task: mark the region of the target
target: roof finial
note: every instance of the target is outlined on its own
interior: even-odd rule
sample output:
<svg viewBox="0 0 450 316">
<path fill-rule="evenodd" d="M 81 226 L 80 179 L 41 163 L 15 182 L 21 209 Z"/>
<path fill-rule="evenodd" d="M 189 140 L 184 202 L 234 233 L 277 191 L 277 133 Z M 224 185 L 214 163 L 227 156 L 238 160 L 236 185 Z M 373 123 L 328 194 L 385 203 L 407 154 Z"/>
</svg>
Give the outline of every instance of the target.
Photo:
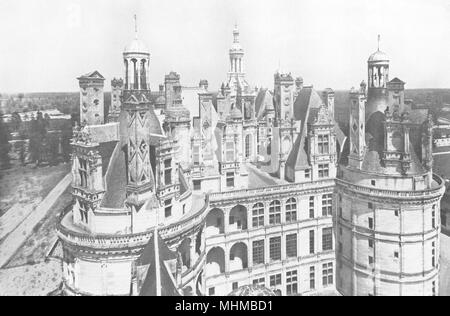
<svg viewBox="0 0 450 316">
<path fill-rule="evenodd" d="M 137 40 L 138 29 L 137 26 L 137 16 L 138 15 L 134 14 L 135 29 L 135 36 Z"/>
<path fill-rule="evenodd" d="M 380 34 L 378 34 L 378 51 L 380 51 L 380 42 L 381 38 Z"/>
</svg>

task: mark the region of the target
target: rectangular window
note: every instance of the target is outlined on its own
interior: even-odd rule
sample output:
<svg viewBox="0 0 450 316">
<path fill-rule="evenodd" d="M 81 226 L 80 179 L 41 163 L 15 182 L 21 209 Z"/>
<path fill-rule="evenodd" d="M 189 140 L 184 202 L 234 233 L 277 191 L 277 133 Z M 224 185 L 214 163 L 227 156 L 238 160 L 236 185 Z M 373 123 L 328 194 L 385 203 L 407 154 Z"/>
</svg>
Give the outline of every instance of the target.
<svg viewBox="0 0 450 316">
<path fill-rule="evenodd" d="M 394 258 L 398 259 L 399 257 L 399 252 L 395 251 L 394 254 Z"/>
<path fill-rule="evenodd" d="M 374 257 L 370 256 L 369 255 L 368 260 L 369 265 L 372 265 L 373 263 L 373 258 Z"/>
<path fill-rule="evenodd" d="M 270 258 L 272 261 L 276 261 L 281 260 L 281 237 L 272 237 L 274 238 L 270 238 L 270 242 L 269 246 L 270 250 Z"/>
<path fill-rule="evenodd" d="M 264 240 L 261 240 L 257 241 L 253 241 L 253 263 L 256 264 L 264 264 L 265 260 L 264 259 Z"/>
<path fill-rule="evenodd" d="M 270 287 L 275 287 L 282 284 L 282 277 L 281 279 L 282 275 L 281 274 L 277 274 L 275 275 L 271 275 L 270 278 Z"/>
<path fill-rule="evenodd" d="M 319 178 L 325 178 L 329 177 L 329 164 L 319 164 L 318 167 L 319 174 Z"/>
<path fill-rule="evenodd" d="M 234 290 L 238 289 L 239 285 L 238 282 L 233 282 L 232 286 L 232 290 Z"/>
<path fill-rule="evenodd" d="M 310 282 L 310 289 L 313 290 L 315 289 L 315 268 L 316 267 L 312 266 L 310 268 L 310 274 L 309 278 Z"/>
<path fill-rule="evenodd" d="M 210 290 L 208 291 L 210 296 L 215 295 L 215 288 L 213 287 L 208 289 Z"/>
<path fill-rule="evenodd" d="M 198 191 L 201 190 L 201 180 L 193 180 L 194 191 Z"/>
<path fill-rule="evenodd" d="M 169 200 L 165 200 L 164 205 L 165 203 L 165 217 L 167 218 L 171 216 L 172 214 L 172 199 L 167 199 Z"/>
<path fill-rule="evenodd" d="M 333 202 L 333 195 L 331 194 L 327 194 L 322 196 L 322 216 L 332 216 Z"/>
<path fill-rule="evenodd" d="M 310 230 L 309 233 L 309 252 L 310 254 L 314 254 L 315 252 L 315 245 L 314 247 L 315 241 L 314 230 Z"/>
<path fill-rule="evenodd" d="M 376 181 L 375 180 L 371 180 L 371 184 L 372 186 L 376 186 Z"/>
<path fill-rule="evenodd" d="M 435 242 L 432 242 L 432 267 L 434 268 L 436 266 L 435 253 L 436 253 L 435 246 Z"/>
<path fill-rule="evenodd" d="M 227 187 L 234 187 L 234 173 L 232 172 L 227 172 L 226 175 L 226 179 Z"/>
<path fill-rule="evenodd" d="M 309 202 L 309 218 L 312 219 L 314 218 L 314 214 L 315 202 L 314 203 L 315 198 L 312 196 L 311 195 Z"/>
<path fill-rule="evenodd" d="M 310 169 L 306 169 L 305 172 L 305 178 L 308 179 L 310 178 Z"/>
<path fill-rule="evenodd" d="M 436 283 L 434 280 L 432 283 L 432 296 L 436 296 Z"/>
<path fill-rule="evenodd" d="M 297 257 L 297 234 L 291 234 L 286 236 L 286 256 L 289 257 Z"/>
<path fill-rule="evenodd" d="M 168 159 L 164 161 L 164 173 L 165 185 L 171 185 L 172 183 L 172 159 Z"/>
<path fill-rule="evenodd" d="M 318 138 L 318 146 L 319 154 L 329 154 L 329 136 L 327 135 L 319 135 Z"/>
<path fill-rule="evenodd" d="M 297 270 L 292 270 L 294 271 L 287 271 L 286 274 L 286 287 L 287 295 L 293 295 L 298 293 L 298 274 Z"/>
<path fill-rule="evenodd" d="M 332 232 L 332 228 L 324 228 L 322 231 L 322 250 L 324 251 L 328 251 L 333 249 L 333 241 Z"/>
<path fill-rule="evenodd" d="M 432 214 L 432 228 L 435 229 L 436 227 L 436 210 L 435 212 L 436 207 L 437 206 L 433 205 Z"/>
<path fill-rule="evenodd" d="M 265 286 L 265 278 L 257 278 L 259 279 L 254 279 L 252 283 L 254 285 Z"/>
<path fill-rule="evenodd" d="M 79 168 L 80 182 L 80 186 L 84 188 L 87 187 L 88 172 L 87 171 L 87 161 L 84 159 L 79 158 Z"/>
<path fill-rule="evenodd" d="M 374 247 L 374 243 L 372 239 L 370 239 L 369 238 L 368 243 L 369 248 L 373 248 Z"/>
<path fill-rule="evenodd" d="M 264 205 L 261 203 L 259 203 L 255 205 L 252 210 L 252 225 L 254 228 L 263 227 L 264 225 Z"/>
<path fill-rule="evenodd" d="M 373 219 L 374 218 L 369 217 L 368 219 L 368 223 L 369 229 L 373 229 L 374 228 Z"/>
<path fill-rule="evenodd" d="M 333 284 L 333 263 L 322 264 L 322 276 L 323 286 L 325 287 Z"/>
</svg>

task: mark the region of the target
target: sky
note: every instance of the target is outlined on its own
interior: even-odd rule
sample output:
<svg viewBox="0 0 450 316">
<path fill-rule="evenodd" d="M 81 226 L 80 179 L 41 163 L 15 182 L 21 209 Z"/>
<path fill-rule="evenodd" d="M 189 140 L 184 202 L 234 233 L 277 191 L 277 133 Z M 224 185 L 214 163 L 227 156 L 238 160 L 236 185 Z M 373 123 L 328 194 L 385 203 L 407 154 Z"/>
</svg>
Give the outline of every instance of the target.
<svg viewBox="0 0 450 316">
<path fill-rule="evenodd" d="M 96 69 L 108 79 L 104 90 L 110 90 L 110 79 L 123 76 L 122 51 L 134 36 L 134 14 L 137 14 L 139 35 L 151 50 L 150 77 L 152 89 L 156 89 L 170 70 L 180 73 L 182 86 L 195 86 L 202 79 L 208 79 L 211 89 L 217 89 L 226 78 L 229 65 L 228 52 L 232 42 L 232 31 L 236 22 L 239 26 L 241 43 L 245 51 L 245 64 L 248 82 L 253 86 L 273 88 L 273 74 L 279 69 L 304 78 L 305 83 L 319 89 L 330 87 L 336 90 L 349 89 L 365 79 L 367 57 L 377 49 L 377 34 L 381 35 L 380 49 L 390 55 L 390 78 L 398 77 L 407 83 L 407 88 L 450 88 L 450 0 L 201 0 L 0 0 L 0 92 L 59 92 L 78 91 L 77 77 Z"/>
</svg>

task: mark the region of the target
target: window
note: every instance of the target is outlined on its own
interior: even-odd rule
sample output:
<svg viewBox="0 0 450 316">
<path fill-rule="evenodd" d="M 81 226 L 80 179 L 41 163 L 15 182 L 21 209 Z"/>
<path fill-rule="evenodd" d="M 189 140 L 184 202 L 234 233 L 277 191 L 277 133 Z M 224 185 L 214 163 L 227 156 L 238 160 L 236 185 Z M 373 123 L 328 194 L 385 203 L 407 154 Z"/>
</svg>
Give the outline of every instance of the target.
<svg viewBox="0 0 450 316">
<path fill-rule="evenodd" d="M 183 216 L 185 213 L 186 206 L 184 203 L 182 208 Z"/>
<path fill-rule="evenodd" d="M 211 288 L 209 288 L 209 294 L 210 296 L 215 295 L 215 288 L 213 287 Z"/>
<path fill-rule="evenodd" d="M 322 196 L 322 216 L 332 216 L 333 202 L 333 195 L 331 194 L 327 194 Z"/>
<path fill-rule="evenodd" d="M 286 256 L 289 257 L 297 257 L 297 234 L 291 234 L 286 236 Z"/>
<path fill-rule="evenodd" d="M 436 283 L 434 280 L 432 283 L 432 296 L 436 296 Z"/>
<path fill-rule="evenodd" d="M 314 230 L 310 230 L 309 233 L 309 250 L 310 254 L 314 254 L 315 252 L 315 245 L 314 247 L 315 241 L 314 234 Z"/>
<path fill-rule="evenodd" d="M 436 254 L 435 247 L 435 242 L 432 242 L 432 267 L 434 268 L 436 267 L 435 252 Z"/>
<path fill-rule="evenodd" d="M 343 218 L 342 217 L 343 211 L 342 212 L 342 207 L 339 207 L 339 217 Z"/>
<path fill-rule="evenodd" d="M 286 287 L 287 295 L 291 295 L 299 293 L 298 292 L 298 274 L 297 270 L 292 270 L 294 271 L 287 271 L 286 274 Z"/>
<path fill-rule="evenodd" d="M 395 209 L 394 214 L 397 218 L 399 216 L 399 212 L 400 211 L 396 210 Z"/>
<path fill-rule="evenodd" d="M 322 276 L 323 286 L 328 286 L 333 284 L 333 263 L 322 264 Z"/>
<path fill-rule="evenodd" d="M 194 191 L 202 190 L 201 189 L 201 180 L 193 180 Z"/>
<path fill-rule="evenodd" d="M 87 161 L 84 159 L 79 158 L 79 167 L 80 183 L 81 187 L 87 187 L 87 181 L 88 177 L 87 168 Z"/>
<path fill-rule="evenodd" d="M 254 285 L 265 286 L 265 278 L 257 278 L 259 279 L 254 279 L 252 283 Z"/>
<path fill-rule="evenodd" d="M 79 206 L 81 221 L 86 223 L 87 225 L 88 221 L 88 204 L 81 201 L 79 201 Z"/>
<path fill-rule="evenodd" d="M 308 179 L 310 178 L 311 174 L 310 173 L 310 169 L 306 169 L 305 172 L 305 178 Z"/>
<path fill-rule="evenodd" d="M 281 222 L 281 205 L 280 201 L 276 200 L 272 202 L 271 201 L 269 208 L 269 224 L 271 225 L 280 224 Z"/>
<path fill-rule="evenodd" d="M 371 184 L 372 186 L 376 186 L 376 181 L 375 180 L 371 180 Z"/>
<path fill-rule="evenodd" d="M 281 260 L 281 237 L 272 237 L 274 238 L 270 238 L 269 244 L 270 252 L 270 258 L 272 261 L 276 261 Z"/>
<path fill-rule="evenodd" d="M 193 147 L 193 161 L 194 165 L 199 165 L 200 163 L 200 146 L 196 145 L 194 146 Z"/>
<path fill-rule="evenodd" d="M 374 218 L 369 217 L 368 219 L 368 223 L 369 229 L 373 229 L 374 228 L 373 219 Z"/>
<path fill-rule="evenodd" d="M 319 154 L 329 154 L 329 136 L 327 135 L 319 135 L 318 138 L 318 146 Z"/>
<path fill-rule="evenodd" d="M 246 135 L 245 140 L 245 157 L 248 158 L 250 157 L 251 153 L 251 137 L 250 135 Z"/>
<path fill-rule="evenodd" d="M 315 289 L 315 268 L 316 267 L 312 266 L 310 268 L 310 273 L 309 277 L 310 283 L 310 288 L 311 290 Z"/>
<path fill-rule="evenodd" d="M 252 211 L 252 226 L 255 228 L 264 226 L 264 207 L 263 203 L 258 203 L 254 205 Z"/>
<path fill-rule="evenodd" d="M 374 261 L 372 256 L 370 256 L 369 255 L 368 260 L 369 265 L 372 265 Z"/>
<path fill-rule="evenodd" d="M 372 239 L 370 239 L 369 238 L 368 243 L 369 248 L 374 248 L 374 243 Z"/>
<path fill-rule="evenodd" d="M 264 259 L 264 240 L 261 240 L 257 241 L 253 241 L 253 263 L 256 264 L 264 264 L 265 260 Z"/>
<path fill-rule="evenodd" d="M 399 252 L 395 251 L 394 254 L 394 258 L 398 259 L 399 257 Z"/>
<path fill-rule="evenodd" d="M 333 245 L 332 228 L 324 228 L 322 231 L 322 250 L 324 251 L 328 251 L 333 249 Z"/>
<path fill-rule="evenodd" d="M 172 214 L 172 199 L 167 199 L 169 200 L 165 200 L 164 205 L 165 203 L 165 217 L 167 218 L 171 216 Z"/>
<path fill-rule="evenodd" d="M 319 178 L 325 178 L 329 177 L 329 164 L 320 164 L 318 165 L 319 173 Z"/>
<path fill-rule="evenodd" d="M 232 286 L 232 290 L 234 290 L 238 289 L 239 285 L 238 282 L 233 282 Z"/>
<path fill-rule="evenodd" d="M 432 212 L 432 227 L 433 229 L 436 228 L 436 207 L 437 206 L 433 205 Z"/>
<path fill-rule="evenodd" d="M 282 281 L 281 283 L 281 274 L 277 274 L 275 275 L 271 275 L 270 278 L 270 287 L 277 287 L 275 286 L 281 285 Z"/>
<path fill-rule="evenodd" d="M 294 198 L 290 198 L 286 203 L 286 221 L 287 223 L 296 221 L 297 219 L 297 211 L 296 213 L 297 206 L 296 199 Z"/>
<path fill-rule="evenodd" d="M 233 162 L 234 160 L 234 143 L 232 142 L 227 142 L 226 145 L 226 161 L 229 162 Z"/>
<path fill-rule="evenodd" d="M 234 187 L 234 173 L 232 172 L 227 172 L 226 175 L 226 179 L 227 187 Z"/>
<path fill-rule="evenodd" d="M 312 195 L 309 200 L 309 218 L 312 219 L 314 218 L 314 213 L 315 203 L 314 201 L 315 199 Z"/>
<path fill-rule="evenodd" d="M 368 204 L 368 208 L 371 209 L 373 209 L 373 205 L 370 201 Z"/>
<path fill-rule="evenodd" d="M 172 183 L 172 159 L 168 159 L 164 161 L 164 177 L 165 185 L 171 185 Z"/>
</svg>

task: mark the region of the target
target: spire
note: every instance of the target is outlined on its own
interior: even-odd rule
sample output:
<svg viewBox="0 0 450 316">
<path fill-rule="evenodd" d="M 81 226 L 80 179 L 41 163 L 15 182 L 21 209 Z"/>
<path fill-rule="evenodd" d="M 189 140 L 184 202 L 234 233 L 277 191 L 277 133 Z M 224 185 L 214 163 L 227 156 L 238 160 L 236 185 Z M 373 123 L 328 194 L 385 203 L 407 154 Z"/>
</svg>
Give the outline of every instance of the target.
<svg viewBox="0 0 450 316">
<path fill-rule="evenodd" d="M 378 36 L 378 49 L 376 50 L 380 51 L 380 45 L 381 37 L 379 33 Z"/>
<path fill-rule="evenodd" d="M 235 26 L 233 32 L 234 39 L 234 43 L 239 43 L 239 31 L 237 23 L 235 23 Z"/>
<path fill-rule="evenodd" d="M 135 29 L 135 37 L 137 40 L 138 36 L 138 32 L 137 21 L 137 16 L 135 13 L 134 17 Z"/>
</svg>

